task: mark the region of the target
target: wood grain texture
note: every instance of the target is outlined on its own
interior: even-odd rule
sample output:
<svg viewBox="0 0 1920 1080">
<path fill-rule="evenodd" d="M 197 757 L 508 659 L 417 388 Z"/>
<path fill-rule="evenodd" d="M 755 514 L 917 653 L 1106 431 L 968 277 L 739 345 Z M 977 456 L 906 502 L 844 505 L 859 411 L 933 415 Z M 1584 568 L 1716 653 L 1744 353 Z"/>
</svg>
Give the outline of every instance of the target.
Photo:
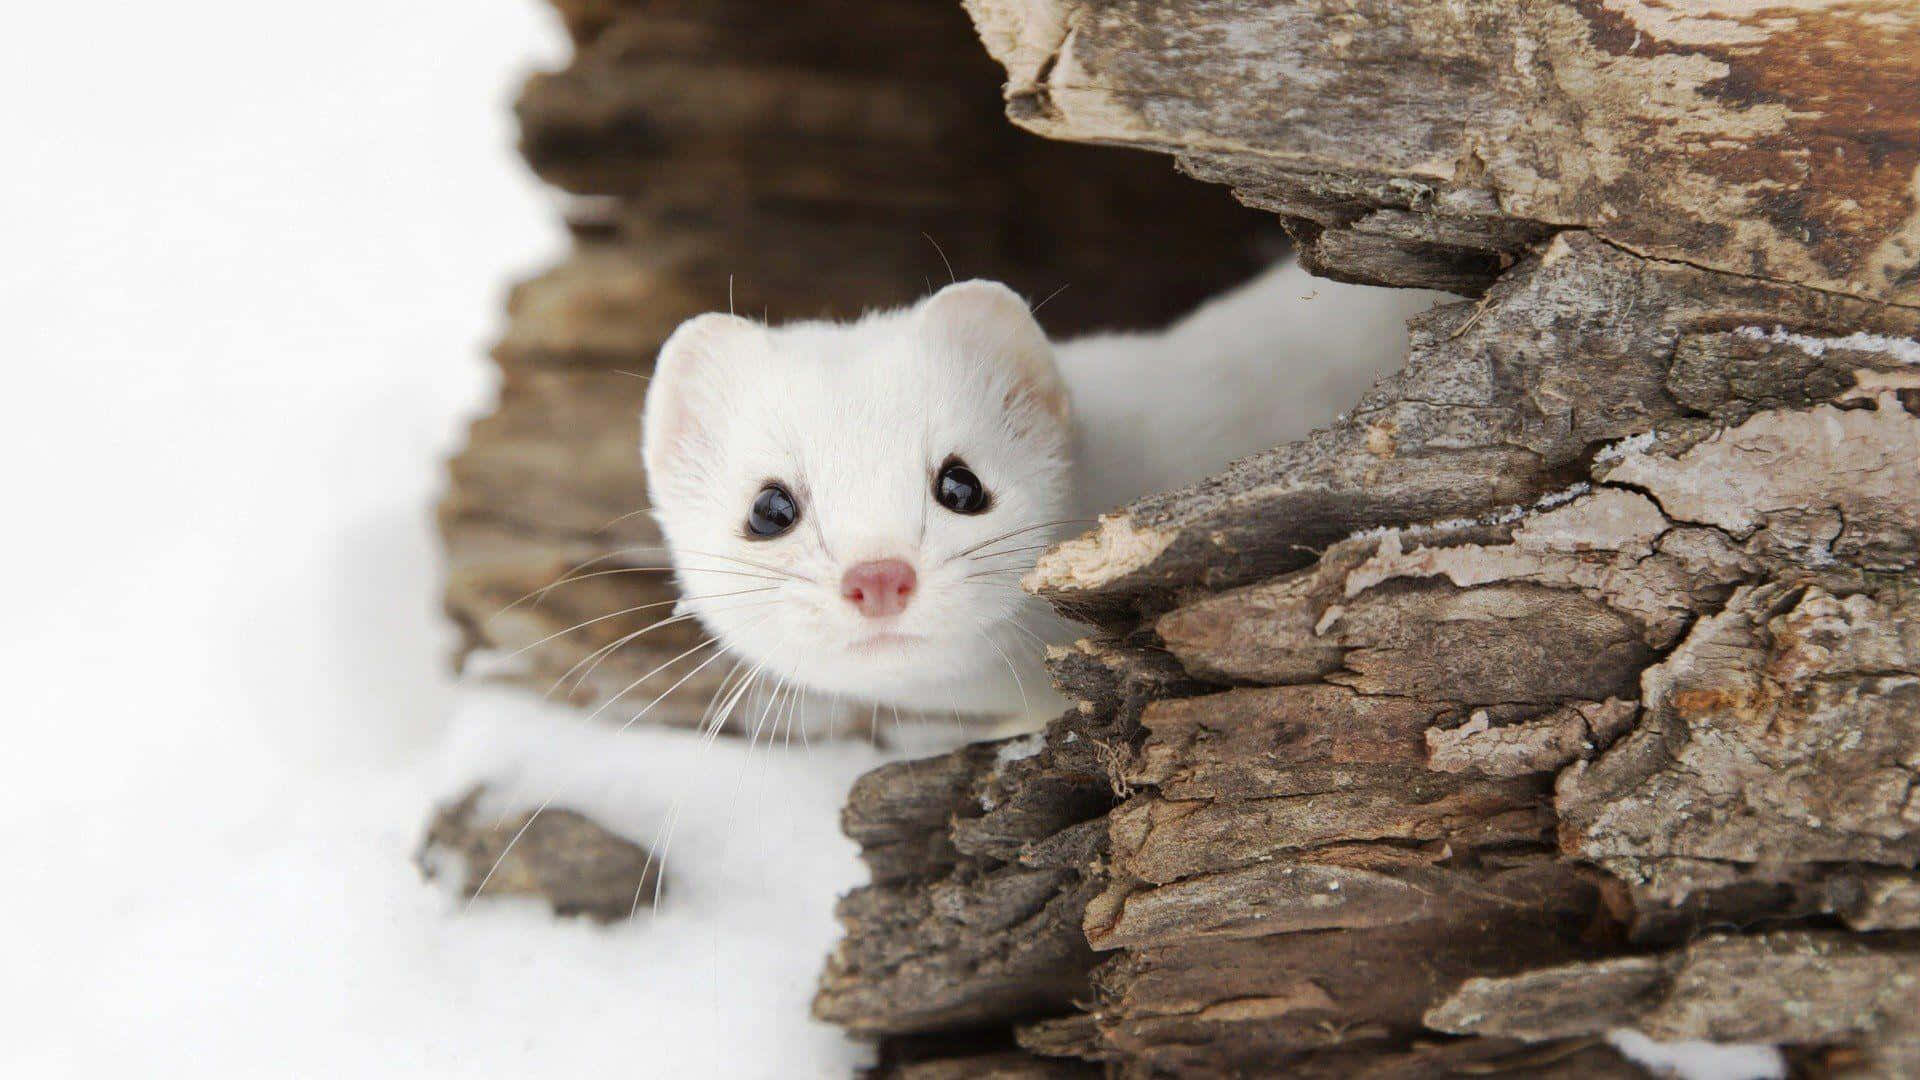
<svg viewBox="0 0 1920 1080">
<path fill-rule="evenodd" d="M 1056 138 L 1145 146 L 1177 153 L 1200 173 L 1232 183 L 1249 202 L 1294 218 L 1327 267 L 1400 284 L 1430 283 L 1402 267 L 1456 263 L 1446 252 L 1512 254 L 1531 229 L 1582 228 L 1640 254 L 1896 303 L 1920 306 L 1920 138 L 1920 10 L 1891 0 L 1811 0 L 1763 5 L 1727 0 L 1680 4 L 1653 0 L 1302 0 L 1277 4 L 1251 0 L 966 0 L 988 50 L 1007 67 L 1008 115 L 1021 126 Z M 1394 258 L 1367 257 L 1369 247 L 1400 253 Z"/>
</svg>

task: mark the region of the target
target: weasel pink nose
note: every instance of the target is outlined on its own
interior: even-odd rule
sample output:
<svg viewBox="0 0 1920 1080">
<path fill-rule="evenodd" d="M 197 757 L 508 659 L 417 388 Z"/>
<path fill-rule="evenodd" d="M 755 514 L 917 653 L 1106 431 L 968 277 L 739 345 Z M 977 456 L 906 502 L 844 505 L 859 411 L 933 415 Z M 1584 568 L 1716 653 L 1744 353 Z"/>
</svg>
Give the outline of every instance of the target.
<svg viewBox="0 0 1920 1080">
<path fill-rule="evenodd" d="M 841 594 L 865 616 L 879 617 L 897 614 L 907 606 L 916 584 L 916 573 L 911 565 L 901 559 L 884 559 L 857 564 L 844 573 Z"/>
</svg>

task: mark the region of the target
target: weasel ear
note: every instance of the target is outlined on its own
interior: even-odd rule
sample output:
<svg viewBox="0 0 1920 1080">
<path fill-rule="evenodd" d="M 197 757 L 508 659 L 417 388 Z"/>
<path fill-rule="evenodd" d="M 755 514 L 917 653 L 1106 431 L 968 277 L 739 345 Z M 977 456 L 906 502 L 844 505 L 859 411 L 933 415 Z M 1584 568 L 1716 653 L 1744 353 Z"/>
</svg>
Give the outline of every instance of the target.
<svg viewBox="0 0 1920 1080">
<path fill-rule="evenodd" d="M 642 453 L 650 486 L 673 474 L 690 453 L 697 460 L 709 460 L 717 439 L 710 425 L 724 406 L 725 382 L 729 372 L 739 370 L 735 358 L 758 347 L 765 333 L 761 325 L 740 317 L 715 313 L 699 315 L 682 323 L 660 348 L 648 386 L 642 420 Z"/>
<path fill-rule="evenodd" d="M 1025 400 L 1053 418 L 1064 423 L 1070 412 L 1069 395 L 1056 367 L 1050 343 L 1023 300 L 1006 285 L 984 280 L 972 280 L 947 286 L 921 304 L 918 327 L 927 346 L 945 350 L 968 362 L 984 358 L 1003 367 L 1011 376 L 1006 405 L 1011 409 Z"/>
</svg>

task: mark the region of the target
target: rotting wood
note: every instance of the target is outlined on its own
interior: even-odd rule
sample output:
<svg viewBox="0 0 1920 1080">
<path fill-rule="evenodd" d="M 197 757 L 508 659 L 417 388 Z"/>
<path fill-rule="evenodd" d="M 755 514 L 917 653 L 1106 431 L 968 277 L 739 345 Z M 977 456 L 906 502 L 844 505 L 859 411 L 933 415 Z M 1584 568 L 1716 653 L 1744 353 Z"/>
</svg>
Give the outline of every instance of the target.
<svg viewBox="0 0 1920 1080">
<path fill-rule="evenodd" d="M 1085 703 L 1049 730 L 1031 768 L 1043 769 L 1090 718 L 1102 723 L 1108 808 L 1061 830 L 1053 844 L 1093 854 L 1060 896 L 1085 897 L 1081 931 L 1101 959 L 1070 1007 L 1003 1020 L 1028 1051 L 1101 1064 L 1113 1074 L 1450 1075 L 1502 1068 L 1523 1075 L 1636 1075 L 1599 1037 L 1623 1024 L 1659 1037 L 1778 1042 L 1804 1067 L 1893 1077 L 1915 1068 L 1913 932 L 1920 931 L 1920 814 L 1911 795 L 1920 751 L 1920 315 L 1899 252 L 1913 220 L 1912 165 L 1836 164 L 1874 197 L 1850 209 L 1811 187 L 1799 210 L 1765 198 L 1767 179 L 1813 142 L 1853 150 L 1886 136 L 1876 119 L 1848 126 L 1863 101 L 1920 80 L 1910 12 L 1850 3 L 1777 9 L 1753 42 L 1697 41 L 1713 24 L 1649 5 L 1360 4 L 969 2 L 987 49 L 1009 66 L 1009 115 L 1044 134 L 1152 146 L 1289 220 L 1316 265 L 1337 277 L 1451 287 L 1480 296 L 1414 320 L 1410 363 L 1326 429 L 1187 489 L 1147 497 L 1043 556 L 1028 586 L 1097 619 L 1105 642 L 1062 655 L 1061 684 Z M 1836 100 L 1799 104 L 1837 120 L 1821 135 L 1762 100 L 1727 97 L 1739 74 L 1786 43 L 1840 28 L 1880 58 Z M 1084 660 L 1097 655 L 1183 676 L 1116 705 Z M 1685 126 L 1711 123 L 1731 108 L 1753 153 L 1719 160 L 1689 152 Z M 1606 144 L 1579 169 L 1545 170 L 1548 148 L 1651 124 L 1621 158 Z M 1535 51 L 1516 73 L 1460 55 L 1484 47 L 1504 64 L 1524 42 Z M 871 952 L 893 945 L 873 912 L 853 932 Z M 963 816 L 926 825 L 928 837 L 960 830 Z M 1729 84 L 1700 80 L 1718 62 Z"/>
</svg>

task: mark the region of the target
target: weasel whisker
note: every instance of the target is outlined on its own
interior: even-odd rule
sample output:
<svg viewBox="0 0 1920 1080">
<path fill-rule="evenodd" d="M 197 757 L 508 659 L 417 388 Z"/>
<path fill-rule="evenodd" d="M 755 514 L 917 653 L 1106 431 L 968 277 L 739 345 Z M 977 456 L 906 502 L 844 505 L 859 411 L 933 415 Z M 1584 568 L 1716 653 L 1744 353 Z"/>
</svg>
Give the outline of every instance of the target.
<svg viewBox="0 0 1920 1080">
<path fill-rule="evenodd" d="M 666 553 L 668 549 L 660 545 L 638 544 L 616 548 L 585 560 L 562 572 L 557 579 L 518 598 L 487 617 L 486 622 L 490 622 L 509 611 L 530 600 L 537 600 L 559 585 L 575 579 L 573 575 L 591 566 L 627 555 L 645 551 Z"/>
<path fill-rule="evenodd" d="M 615 517 L 593 531 L 593 535 L 599 535 L 619 524 L 636 516 L 650 512 L 651 506 L 643 506 L 636 509 Z"/>
<path fill-rule="evenodd" d="M 625 546 L 605 552 L 583 561 L 564 571 L 554 580 L 505 605 L 482 621 L 487 624 L 528 601 L 537 601 L 559 586 L 594 575 L 578 575 L 580 571 L 600 563 L 641 552 L 671 554 L 671 549 L 655 543 Z M 687 550 L 686 554 L 730 562 L 809 584 L 818 584 L 813 579 L 766 564 L 723 554 Z M 621 569 L 654 572 L 671 572 L 674 566 L 621 568 Z M 728 571 L 709 570 L 705 572 L 723 573 Z"/>
<path fill-rule="evenodd" d="M 994 575 L 1011 574 L 1024 575 L 1033 569 L 1033 563 L 1025 565 L 978 571 L 965 575 L 963 579 L 968 581 L 990 577 Z"/>
<path fill-rule="evenodd" d="M 1072 524 L 1080 524 L 1097 523 L 1096 519 L 1058 519 L 1051 521 L 1039 523 L 1008 531 L 980 542 L 955 554 L 950 559 L 971 555 L 991 545 L 1037 530 Z"/>
<path fill-rule="evenodd" d="M 708 723 L 716 714 L 722 703 L 734 688 L 736 679 L 748 662 L 745 657 L 735 659 L 710 696 L 708 702 L 695 726 L 697 731 L 704 730 Z"/>
<path fill-rule="evenodd" d="M 1067 289 L 1070 283 L 1064 283 L 1030 309 L 1031 313 L 1036 314 L 1048 303 Z"/>
<path fill-rule="evenodd" d="M 923 235 L 934 248 L 948 271 L 950 279 L 950 284 L 957 282 L 952 265 L 939 244 L 928 232 L 923 231 Z M 930 287 L 927 292 L 931 293 L 933 291 Z"/>
<path fill-rule="evenodd" d="M 1026 552 L 1047 550 L 1058 545 L 1050 543 L 1042 543 L 981 553 L 971 557 L 977 559 L 992 558 Z"/>
<path fill-rule="evenodd" d="M 1007 621 L 1009 625 L 1024 634 L 1039 646 L 1043 655 L 1050 646 L 1047 641 L 1024 624 L 1019 617 L 1018 611 L 1009 614 Z"/>
<path fill-rule="evenodd" d="M 623 636 L 603 646 L 577 661 L 548 690 L 544 696 L 550 699 L 568 677 L 585 665 L 586 669 L 580 673 L 569 693 L 577 692 L 598 667 L 617 650 L 656 628 L 698 618 L 698 614 L 689 612 L 674 616 Z M 732 611 L 765 606 L 780 602 L 777 598 L 734 605 L 726 610 Z M 768 589 L 777 589 L 781 586 L 772 586 Z"/>
<path fill-rule="evenodd" d="M 786 577 L 809 584 L 820 584 L 815 580 L 799 573 L 761 562 L 722 554 L 691 549 L 680 549 L 682 553 L 705 558 L 715 558 Z"/>
<path fill-rule="evenodd" d="M 676 598 L 657 601 L 631 606 L 579 622 L 562 630 L 556 631 L 499 658 L 496 662 L 502 664 L 556 639 L 606 620 L 646 610 L 677 604 L 686 599 L 721 599 L 756 593 L 775 591 L 783 586 L 771 585 L 693 598 Z M 653 625 L 664 625 L 664 621 Z"/>
<path fill-rule="evenodd" d="M 717 635 L 706 638 L 696 645 L 668 660 L 630 683 L 591 712 L 585 719 L 589 722 L 593 720 L 627 693 L 682 659 L 717 643 L 722 639 Z M 715 656 L 726 655 L 723 651 Z"/>
<path fill-rule="evenodd" d="M 1024 711 L 1031 711 L 1031 705 L 1024 690 L 1018 671 L 1008 655 L 998 643 L 994 642 L 989 632 L 981 629 L 977 634 L 1002 658 L 1013 677 L 1021 698 Z"/>
<path fill-rule="evenodd" d="M 554 797 L 551 796 L 541 802 L 504 846 L 500 854 L 469 896 L 463 910 L 471 910 L 472 906 L 479 899 L 487 885 L 516 845 L 537 819 L 552 802 Z"/>
<path fill-rule="evenodd" d="M 543 693 L 543 698 L 550 699 L 576 671 L 580 672 L 579 677 L 567 694 L 577 692 L 605 658 L 621 647 L 635 640 L 651 630 L 688 620 L 688 615 L 675 615 L 656 622 L 648 626 L 621 636 L 578 659 Z"/>
<path fill-rule="evenodd" d="M 717 651 L 684 675 L 647 705 L 638 711 L 617 729 L 616 733 L 623 732 L 631 727 L 682 685 L 706 667 L 728 654 L 723 651 Z M 709 639 L 709 643 L 719 640 L 717 636 Z"/>
</svg>

